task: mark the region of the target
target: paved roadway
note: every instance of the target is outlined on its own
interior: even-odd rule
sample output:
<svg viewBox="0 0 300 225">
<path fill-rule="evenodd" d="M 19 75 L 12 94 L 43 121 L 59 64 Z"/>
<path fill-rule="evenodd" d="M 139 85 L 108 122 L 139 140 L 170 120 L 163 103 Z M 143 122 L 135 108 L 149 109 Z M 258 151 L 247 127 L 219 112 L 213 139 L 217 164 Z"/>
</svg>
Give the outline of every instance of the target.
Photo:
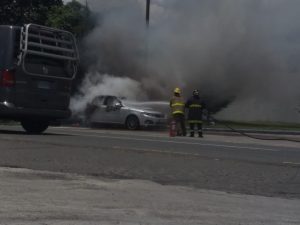
<svg viewBox="0 0 300 225">
<path fill-rule="evenodd" d="M 146 131 L 104 130 L 94 130 L 85 128 L 67 127 L 50 128 L 44 135 L 26 135 L 18 126 L 1 126 L 0 131 L 0 167 L 26 168 L 30 169 L 86 175 L 108 178 L 150 180 L 162 184 L 166 184 L 186 186 L 209 190 L 225 191 L 226 192 L 300 199 L 300 144 L 296 143 L 280 141 L 260 141 L 238 136 L 205 135 L 204 139 L 184 137 L 169 138 L 165 132 Z"/>
</svg>

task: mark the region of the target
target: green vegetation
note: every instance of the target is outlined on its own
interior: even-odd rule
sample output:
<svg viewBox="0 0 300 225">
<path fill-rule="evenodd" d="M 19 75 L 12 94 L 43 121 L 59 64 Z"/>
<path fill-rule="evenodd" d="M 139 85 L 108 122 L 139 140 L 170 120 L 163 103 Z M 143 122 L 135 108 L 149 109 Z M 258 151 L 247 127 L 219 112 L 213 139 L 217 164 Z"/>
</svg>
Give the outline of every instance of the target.
<svg viewBox="0 0 300 225">
<path fill-rule="evenodd" d="M 65 5 L 52 7 L 50 11 L 48 13 L 48 20 L 46 21 L 46 25 L 49 26 L 61 29 L 67 30 L 75 34 L 79 37 L 83 36 L 89 31 L 93 28 L 93 23 L 91 19 L 90 18 L 90 12 L 87 6 L 84 6 L 78 2 L 74 0 L 73 1 L 68 3 Z"/>
<path fill-rule="evenodd" d="M 81 37 L 93 28 L 93 24 L 90 18 L 90 12 L 87 6 L 85 6 L 74 0 L 64 5 L 62 0 L 1 0 L 0 5 L 0 24 L 17 25 L 22 25 L 28 23 L 33 23 L 41 25 L 45 25 L 58 28 L 67 30 L 73 33 L 78 37 Z"/>
<path fill-rule="evenodd" d="M 62 0 L 1 0 L 0 7 L 0 24 L 19 25 L 27 23 L 35 23 L 39 24 L 44 25 L 47 20 L 48 15 L 48 11 L 54 6 L 63 6 Z"/>
<path fill-rule="evenodd" d="M 269 130 L 281 130 L 300 131 L 300 124 L 289 123 L 275 122 L 259 122 L 261 121 L 253 122 L 231 121 L 219 121 L 222 123 L 218 124 L 218 123 L 214 126 L 212 127 L 217 128 L 226 128 L 225 124 L 233 128 L 240 129 L 250 129 Z"/>
</svg>

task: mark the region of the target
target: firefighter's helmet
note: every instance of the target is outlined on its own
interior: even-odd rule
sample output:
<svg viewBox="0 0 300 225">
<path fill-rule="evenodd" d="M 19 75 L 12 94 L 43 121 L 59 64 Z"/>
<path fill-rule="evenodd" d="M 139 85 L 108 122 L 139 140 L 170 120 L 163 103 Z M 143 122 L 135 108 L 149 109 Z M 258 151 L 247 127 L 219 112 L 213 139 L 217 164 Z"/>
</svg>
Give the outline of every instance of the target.
<svg viewBox="0 0 300 225">
<path fill-rule="evenodd" d="M 199 96 L 199 92 L 196 88 L 193 92 L 193 96 Z"/>
<path fill-rule="evenodd" d="M 174 90 L 174 93 L 177 94 L 181 94 L 181 92 L 180 88 L 176 87 Z"/>
</svg>

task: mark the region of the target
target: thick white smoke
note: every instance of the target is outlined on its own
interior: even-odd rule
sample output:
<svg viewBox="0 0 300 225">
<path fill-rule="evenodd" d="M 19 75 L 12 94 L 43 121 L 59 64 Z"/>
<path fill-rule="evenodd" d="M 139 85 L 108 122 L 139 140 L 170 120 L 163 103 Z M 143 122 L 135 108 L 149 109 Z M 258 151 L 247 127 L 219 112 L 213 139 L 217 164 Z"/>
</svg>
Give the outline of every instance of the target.
<svg viewBox="0 0 300 225">
<path fill-rule="evenodd" d="M 128 98 L 132 100 L 138 100 L 144 98 L 144 93 L 142 89 L 140 84 L 136 81 L 126 77 L 123 78 L 111 76 L 111 75 L 95 73 L 88 73 L 85 78 L 80 88 L 82 94 L 74 96 L 71 100 L 70 106 L 74 113 L 78 113 L 84 110 L 86 106 L 95 96 L 104 95 L 114 95 L 120 97 L 124 97 Z M 136 95 L 139 94 L 139 97 Z"/>
<path fill-rule="evenodd" d="M 89 66 L 91 74 L 112 74 L 120 79 L 128 79 L 139 88 L 132 88 L 128 82 L 121 85 L 128 96 L 154 100 L 167 100 L 173 88 L 178 86 L 182 88 L 187 98 L 195 87 L 214 104 L 217 108 L 230 103 L 219 115 L 231 119 L 256 120 L 274 120 L 300 122 L 300 116 L 296 109 L 300 104 L 300 67 L 298 62 L 300 58 L 300 15 L 297 11 L 300 7 L 300 1 L 288 0 L 151 0 L 151 20 L 149 30 L 145 25 L 145 0 L 89 0 L 90 7 L 98 16 L 98 25 L 85 41 L 85 51 L 82 58 Z M 90 87 L 84 83 L 81 91 L 91 98 L 90 89 L 94 88 L 103 94 L 107 90 L 105 83 L 99 84 L 89 83 Z"/>
</svg>

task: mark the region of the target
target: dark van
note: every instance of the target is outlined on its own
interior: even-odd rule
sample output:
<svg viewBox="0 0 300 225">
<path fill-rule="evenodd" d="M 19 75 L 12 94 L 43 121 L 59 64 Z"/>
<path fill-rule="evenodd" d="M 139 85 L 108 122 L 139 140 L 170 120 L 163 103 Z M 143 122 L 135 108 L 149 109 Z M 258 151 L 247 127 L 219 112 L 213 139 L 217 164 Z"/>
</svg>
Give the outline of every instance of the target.
<svg viewBox="0 0 300 225">
<path fill-rule="evenodd" d="M 60 119 L 68 118 L 71 114 L 69 107 L 70 96 L 71 92 L 71 84 L 77 72 L 79 57 L 75 39 L 73 35 L 66 31 L 33 24 L 28 24 L 23 27 L 3 25 L 0 26 L 0 119 L 6 119 L 20 121 L 24 129 L 29 133 L 41 133 L 46 130 L 51 122 Z"/>
</svg>

